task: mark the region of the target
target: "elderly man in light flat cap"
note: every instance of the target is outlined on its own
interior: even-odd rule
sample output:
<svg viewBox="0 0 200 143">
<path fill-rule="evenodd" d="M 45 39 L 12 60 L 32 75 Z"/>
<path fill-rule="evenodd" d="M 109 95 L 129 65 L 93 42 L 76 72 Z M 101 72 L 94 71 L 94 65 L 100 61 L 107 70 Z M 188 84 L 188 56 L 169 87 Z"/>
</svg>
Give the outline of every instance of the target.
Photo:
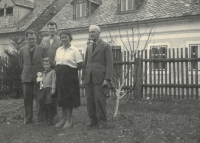
<svg viewBox="0 0 200 143">
<path fill-rule="evenodd" d="M 85 63 L 83 73 L 83 77 L 86 89 L 87 103 L 87 109 L 90 120 L 88 127 L 93 127 L 98 125 L 99 128 L 103 128 L 107 127 L 107 121 L 106 100 L 106 93 L 107 95 L 109 90 L 108 86 L 110 83 L 112 75 L 113 63 L 112 50 L 109 44 L 104 41 L 100 38 L 100 30 L 99 26 L 93 25 L 92 24 L 89 28 L 89 32 L 90 40 L 93 40 L 93 43 L 90 43 L 87 47 L 85 58 Z"/>
</svg>

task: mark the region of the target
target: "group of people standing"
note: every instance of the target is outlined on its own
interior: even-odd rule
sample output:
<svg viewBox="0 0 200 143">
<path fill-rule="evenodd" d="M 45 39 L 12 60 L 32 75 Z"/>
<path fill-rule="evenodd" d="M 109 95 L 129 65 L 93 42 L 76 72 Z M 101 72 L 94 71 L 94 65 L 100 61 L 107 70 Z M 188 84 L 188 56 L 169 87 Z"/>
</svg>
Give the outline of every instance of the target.
<svg viewBox="0 0 200 143">
<path fill-rule="evenodd" d="M 83 60 L 77 48 L 70 43 L 73 39 L 70 31 L 62 30 L 57 37 L 57 24 L 53 22 L 49 22 L 47 25 L 49 32 L 49 36 L 43 39 L 40 45 L 36 44 L 37 35 L 35 31 L 30 30 L 25 33 L 27 45 L 19 50 L 20 58 L 20 64 L 22 68 L 22 77 L 24 100 L 25 113 L 24 116 L 24 123 L 29 125 L 33 120 L 33 99 L 36 98 L 37 108 L 37 124 L 41 124 L 50 126 L 53 125 L 53 119 L 57 112 L 57 106 L 62 107 L 62 119 L 54 126 L 56 127 L 66 129 L 73 126 L 72 117 L 73 109 L 80 106 L 80 92 L 78 76 L 78 70 L 83 69 L 83 76 L 82 78 L 86 89 L 87 109 L 90 120 L 88 127 L 98 126 L 99 128 L 103 128 L 107 127 L 106 106 L 106 96 L 109 90 L 108 87 L 111 81 L 113 63 L 112 50 L 109 44 L 103 41 L 100 37 L 100 28 L 94 24 L 89 27 L 89 34 L 90 38 L 93 42 L 89 43 L 86 50 L 85 59 Z M 37 81 L 37 77 L 38 73 L 42 73 L 42 87 Z"/>
</svg>

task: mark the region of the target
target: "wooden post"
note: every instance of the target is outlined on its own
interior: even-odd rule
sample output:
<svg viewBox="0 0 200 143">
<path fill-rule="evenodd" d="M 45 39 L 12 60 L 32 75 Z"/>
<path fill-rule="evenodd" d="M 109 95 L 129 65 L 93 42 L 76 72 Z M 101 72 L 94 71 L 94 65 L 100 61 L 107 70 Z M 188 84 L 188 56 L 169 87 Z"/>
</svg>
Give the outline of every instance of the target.
<svg viewBox="0 0 200 143">
<path fill-rule="evenodd" d="M 143 73 L 142 68 L 143 70 L 142 60 L 141 58 L 137 58 L 135 59 L 134 72 L 134 83 L 135 87 L 134 92 L 134 96 L 135 96 L 137 100 L 141 100 L 142 96 L 142 85 L 143 77 Z"/>
</svg>

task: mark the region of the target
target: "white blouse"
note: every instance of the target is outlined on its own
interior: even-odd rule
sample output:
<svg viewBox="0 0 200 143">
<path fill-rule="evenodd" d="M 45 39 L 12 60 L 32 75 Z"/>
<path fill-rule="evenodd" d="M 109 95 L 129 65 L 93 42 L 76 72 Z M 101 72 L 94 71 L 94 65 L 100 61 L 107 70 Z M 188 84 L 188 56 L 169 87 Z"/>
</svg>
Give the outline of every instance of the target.
<svg viewBox="0 0 200 143">
<path fill-rule="evenodd" d="M 77 66 L 77 63 L 83 62 L 82 55 L 81 57 L 80 53 L 77 48 L 72 45 L 70 45 L 72 46 L 67 49 L 64 49 L 63 46 L 58 48 L 56 52 L 55 61 L 57 66 L 58 65 L 67 65 L 73 68 L 77 68 L 78 64 Z"/>
</svg>

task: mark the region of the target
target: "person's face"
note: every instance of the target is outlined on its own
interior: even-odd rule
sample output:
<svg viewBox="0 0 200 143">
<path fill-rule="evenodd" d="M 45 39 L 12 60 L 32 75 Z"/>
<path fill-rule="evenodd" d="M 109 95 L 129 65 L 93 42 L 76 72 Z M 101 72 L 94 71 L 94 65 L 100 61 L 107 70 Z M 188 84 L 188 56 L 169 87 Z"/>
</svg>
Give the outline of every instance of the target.
<svg viewBox="0 0 200 143">
<path fill-rule="evenodd" d="M 49 25 L 48 27 L 49 31 L 49 35 L 54 36 L 56 34 L 57 30 L 56 25 Z"/>
<path fill-rule="evenodd" d="M 35 46 L 36 44 L 36 35 L 34 34 L 28 34 L 26 38 L 29 46 Z"/>
<path fill-rule="evenodd" d="M 50 68 L 50 63 L 48 62 L 44 62 L 44 67 L 45 71 L 48 71 Z"/>
<path fill-rule="evenodd" d="M 90 28 L 89 31 L 90 39 L 96 42 L 99 38 L 100 32 L 98 31 L 96 31 L 98 30 L 94 28 Z"/>
<path fill-rule="evenodd" d="M 61 38 L 60 36 L 62 44 L 65 45 L 69 44 L 70 43 L 70 39 L 68 35 L 64 34 L 61 34 Z"/>
</svg>

